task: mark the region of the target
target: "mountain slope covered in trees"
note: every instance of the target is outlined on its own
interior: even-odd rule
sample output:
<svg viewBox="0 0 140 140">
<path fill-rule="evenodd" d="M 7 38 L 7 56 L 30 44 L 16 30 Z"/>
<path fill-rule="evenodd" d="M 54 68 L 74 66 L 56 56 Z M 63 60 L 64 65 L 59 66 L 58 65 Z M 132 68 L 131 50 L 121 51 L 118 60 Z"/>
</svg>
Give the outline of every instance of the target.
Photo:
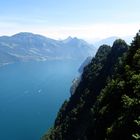
<svg viewBox="0 0 140 140">
<path fill-rule="evenodd" d="M 119 39 L 115 41 L 112 47 L 106 45 L 102 45 L 95 56 L 92 60 L 91 63 L 86 66 L 81 77 L 81 80 L 75 91 L 72 95 L 69 100 L 64 102 L 58 114 L 54 124 L 53 128 L 49 130 L 47 134 L 41 140 L 123 140 L 136 140 L 140 139 L 140 32 L 139 31 L 129 47 L 123 40 Z"/>
</svg>

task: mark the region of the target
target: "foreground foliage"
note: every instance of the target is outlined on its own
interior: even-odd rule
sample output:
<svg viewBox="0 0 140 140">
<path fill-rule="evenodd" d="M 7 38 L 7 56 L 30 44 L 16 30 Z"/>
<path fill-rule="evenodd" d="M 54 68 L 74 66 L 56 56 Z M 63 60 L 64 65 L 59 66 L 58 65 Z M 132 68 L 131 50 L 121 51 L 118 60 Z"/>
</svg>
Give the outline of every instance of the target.
<svg viewBox="0 0 140 140">
<path fill-rule="evenodd" d="M 60 110 L 57 116 L 54 126 L 42 139 L 45 140 L 109 140 L 122 140 L 120 139 L 129 140 L 136 140 L 140 139 L 140 31 L 134 39 L 130 47 L 123 40 L 119 39 L 115 41 L 112 47 L 105 45 L 101 46 L 98 51 L 95 57 L 94 57 L 89 65 L 85 67 L 79 84 L 76 89 L 74 94 L 70 97 L 69 101 L 65 101 Z"/>
</svg>

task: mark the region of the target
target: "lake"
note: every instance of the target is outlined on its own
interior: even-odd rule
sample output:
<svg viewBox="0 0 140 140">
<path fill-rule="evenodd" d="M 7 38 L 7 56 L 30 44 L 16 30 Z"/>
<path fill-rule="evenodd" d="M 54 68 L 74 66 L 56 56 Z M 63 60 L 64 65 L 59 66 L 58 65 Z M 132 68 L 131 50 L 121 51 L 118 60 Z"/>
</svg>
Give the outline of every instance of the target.
<svg viewBox="0 0 140 140">
<path fill-rule="evenodd" d="M 39 140 L 44 133 L 52 126 L 58 111 L 60 107 L 64 100 L 69 98 L 70 94 L 69 90 L 73 80 L 78 74 L 78 69 L 82 61 L 80 60 L 66 60 L 64 61 L 61 60 L 57 61 L 35 62 L 29 62 L 17 63 L 5 66 L 0 68 L 0 140 Z"/>
</svg>

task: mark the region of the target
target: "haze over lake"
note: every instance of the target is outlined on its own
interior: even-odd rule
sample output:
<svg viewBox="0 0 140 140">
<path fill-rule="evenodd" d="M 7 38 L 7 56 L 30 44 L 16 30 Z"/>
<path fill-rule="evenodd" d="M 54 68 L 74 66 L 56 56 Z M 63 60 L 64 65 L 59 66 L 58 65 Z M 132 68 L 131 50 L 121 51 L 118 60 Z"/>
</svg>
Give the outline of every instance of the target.
<svg viewBox="0 0 140 140">
<path fill-rule="evenodd" d="M 70 96 L 69 90 L 73 80 L 78 74 L 78 70 L 83 60 L 60 60 L 58 61 L 34 62 L 17 63 L 5 66 L 0 68 L 0 115 L 0 136 L 1 140 L 39 140 L 42 135 L 46 132 L 48 128 L 52 126 L 57 113 L 62 103 L 66 99 Z"/>
</svg>

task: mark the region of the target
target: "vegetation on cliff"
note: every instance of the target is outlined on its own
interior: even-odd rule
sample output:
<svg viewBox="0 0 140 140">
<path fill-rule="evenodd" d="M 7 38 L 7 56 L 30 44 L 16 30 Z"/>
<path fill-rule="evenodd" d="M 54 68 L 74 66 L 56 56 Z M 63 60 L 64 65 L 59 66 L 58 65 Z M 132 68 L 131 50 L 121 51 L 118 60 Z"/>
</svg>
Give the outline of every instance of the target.
<svg viewBox="0 0 140 140">
<path fill-rule="evenodd" d="M 72 95 L 69 100 L 64 102 L 58 114 L 53 127 L 42 139 L 45 140 L 109 140 L 118 140 L 122 139 L 127 140 L 136 140 L 140 139 L 140 32 L 138 32 L 129 47 L 123 40 L 119 39 L 115 41 L 112 47 L 106 45 L 102 45 L 98 50 L 95 56 L 90 63 L 84 69 L 79 84 Z"/>
</svg>

